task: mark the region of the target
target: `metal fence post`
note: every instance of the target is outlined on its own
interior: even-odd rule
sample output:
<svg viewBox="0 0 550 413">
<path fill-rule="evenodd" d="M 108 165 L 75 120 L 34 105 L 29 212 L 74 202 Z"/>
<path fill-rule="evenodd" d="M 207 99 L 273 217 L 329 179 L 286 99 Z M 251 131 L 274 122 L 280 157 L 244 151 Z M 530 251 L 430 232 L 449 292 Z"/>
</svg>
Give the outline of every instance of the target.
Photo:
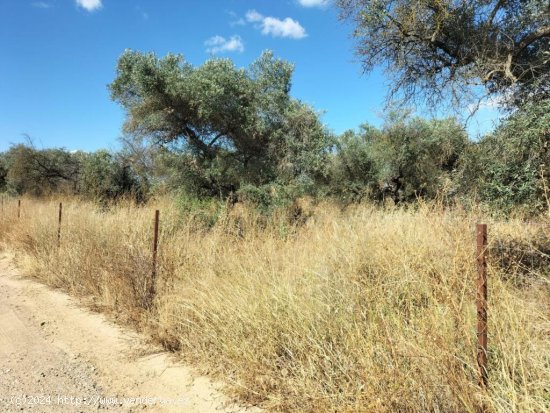
<svg viewBox="0 0 550 413">
<path fill-rule="evenodd" d="M 487 224 L 477 224 L 477 268 L 478 272 L 476 300 L 477 310 L 477 336 L 478 340 L 477 361 L 479 372 L 479 385 L 485 389 L 488 385 L 488 354 L 487 325 L 488 314 L 487 297 L 487 262 L 486 258 L 487 252 Z"/>
<path fill-rule="evenodd" d="M 61 233 L 62 215 L 62 203 L 59 204 L 58 223 L 57 242 L 58 249 L 60 248 L 61 244 Z"/>
<path fill-rule="evenodd" d="M 153 241 L 152 256 L 152 265 L 151 282 L 149 290 L 148 303 L 150 305 L 156 293 L 156 286 L 157 266 L 158 244 L 159 222 L 160 214 L 159 210 L 155 210 L 154 227 Z"/>
</svg>

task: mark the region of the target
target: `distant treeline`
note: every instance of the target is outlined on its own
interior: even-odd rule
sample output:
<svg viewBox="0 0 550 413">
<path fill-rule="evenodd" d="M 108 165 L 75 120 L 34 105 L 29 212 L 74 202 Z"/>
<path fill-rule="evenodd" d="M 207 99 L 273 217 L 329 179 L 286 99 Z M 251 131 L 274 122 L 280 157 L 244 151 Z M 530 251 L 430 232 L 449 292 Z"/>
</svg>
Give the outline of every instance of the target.
<svg viewBox="0 0 550 413">
<path fill-rule="evenodd" d="M 346 203 L 363 201 L 407 203 L 420 199 L 439 199 L 445 202 L 484 203 L 497 212 L 519 211 L 532 214 L 550 210 L 550 99 L 541 99 L 508 108 L 509 115 L 496 130 L 476 142 L 469 140 L 463 126 L 454 118 L 428 120 L 416 117 L 405 111 L 389 112 L 381 128 L 368 125 L 336 136 L 323 125 L 314 109 L 290 96 L 293 66 L 266 52 L 247 69 L 237 68 L 229 59 L 212 59 L 195 68 L 180 56 L 170 54 L 163 58 L 128 50 L 119 59 L 116 78 L 110 86 L 111 96 L 127 113 L 122 149 L 116 153 L 103 150 L 92 153 L 72 152 L 62 149 L 36 149 L 31 143 L 16 145 L 0 155 L 0 191 L 38 196 L 59 193 L 73 194 L 106 202 L 122 197 L 132 197 L 141 202 L 154 195 L 176 191 L 187 199 L 246 201 L 268 210 L 304 196 L 320 198 L 332 197 Z"/>
<path fill-rule="evenodd" d="M 475 142 L 469 140 L 464 129 L 455 119 L 429 120 L 411 117 L 403 113 L 390 115 L 381 129 L 364 124 L 359 131 L 350 131 L 336 137 L 324 131 L 314 148 L 285 146 L 278 149 L 282 164 L 266 177 L 257 176 L 252 169 L 262 162 L 269 163 L 269 159 L 257 159 L 253 166 L 236 160 L 223 166 L 220 162 L 198 163 L 191 149 L 185 146 L 155 144 L 136 138 L 125 138 L 122 150 L 117 153 L 101 150 L 92 153 L 60 149 L 36 149 L 30 143 L 15 145 L 0 155 L 0 190 L 15 194 L 41 196 L 61 193 L 108 201 L 123 197 L 134 197 L 139 203 L 156 194 L 176 192 L 195 199 L 231 199 L 251 202 L 265 208 L 283 205 L 301 196 L 332 197 L 346 203 L 364 201 L 403 203 L 438 198 L 446 202 L 482 202 L 499 212 L 520 211 L 534 213 L 548 210 L 550 193 L 550 151 L 549 147 L 550 104 L 546 102 L 514 113 L 492 133 Z"/>
</svg>

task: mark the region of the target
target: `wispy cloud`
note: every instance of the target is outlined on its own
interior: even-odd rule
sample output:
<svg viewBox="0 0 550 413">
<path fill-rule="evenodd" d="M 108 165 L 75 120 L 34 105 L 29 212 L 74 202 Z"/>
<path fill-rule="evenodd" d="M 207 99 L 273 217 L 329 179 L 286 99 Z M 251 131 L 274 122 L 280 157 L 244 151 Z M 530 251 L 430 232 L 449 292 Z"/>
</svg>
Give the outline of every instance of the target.
<svg viewBox="0 0 550 413">
<path fill-rule="evenodd" d="M 140 7 L 142 6 L 137 5 L 136 8 L 136 12 L 141 16 L 143 20 L 148 20 L 149 18 L 149 14 Z"/>
<path fill-rule="evenodd" d="M 77 5 L 86 10 L 90 12 L 92 12 L 101 8 L 102 8 L 102 0 L 76 0 Z"/>
<path fill-rule="evenodd" d="M 506 101 L 506 96 L 502 95 L 498 95 L 496 96 L 484 97 L 477 102 L 472 104 L 468 105 L 468 110 L 471 114 L 479 110 L 497 110 L 501 109 L 504 105 Z"/>
<path fill-rule="evenodd" d="M 233 36 L 228 39 L 218 35 L 212 37 L 204 42 L 205 46 L 207 46 L 206 52 L 212 54 L 222 53 L 227 52 L 244 52 L 244 44 L 240 36 L 236 35 Z"/>
<path fill-rule="evenodd" d="M 328 5 L 330 1 L 331 0 L 298 0 L 298 3 L 304 7 L 324 7 Z"/>
<path fill-rule="evenodd" d="M 228 13 L 231 17 L 232 19 L 229 24 L 233 27 L 234 26 L 242 26 L 246 25 L 246 21 L 244 18 L 240 17 L 233 11 L 229 11 Z"/>
<path fill-rule="evenodd" d="M 249 10 L 246 14 L 246 20 L 251 23 L 255 23 L 257 28 L 261 30 L 262 34 L 267 35 L 272 35 L 273 37 L 277 37 L 297 39 L 301 39 L 307 36 L 306 30 L 301 25 L 299 22 L 289 17 L 282 20 L 274 17 L 264 16 L 255 10 Z"/>
<path fill-rule="evenodd" d="M 230 25 L 233 26 L 242 26 L 246 25 L 246 23 L 245 19 L 241 18 L 230 22 Z"/>
<path fill-rule="evenodd" d="M 246 14 L 246 20 L 250 22 L 259 22 L 263 20 L 264 18 L 264 16 L 255 10 L 248 10 Z"/>
<path fill-rule="evenodd" d="M 39 1 L 31 3 L 32 6 L 36 8 L 47 9 L 54 7 L 52 5 L 52 4 L 41 1 Z"/>
</svg>

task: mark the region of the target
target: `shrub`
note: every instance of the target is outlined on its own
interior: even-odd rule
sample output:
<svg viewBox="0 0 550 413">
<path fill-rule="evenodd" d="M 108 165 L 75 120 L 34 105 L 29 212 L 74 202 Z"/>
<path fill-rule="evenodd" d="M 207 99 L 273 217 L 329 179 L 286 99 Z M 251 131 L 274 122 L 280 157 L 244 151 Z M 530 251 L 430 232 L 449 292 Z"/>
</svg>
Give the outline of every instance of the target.
<svg viewBox="0 0 550 413">
<path fill-rule="evenodd" d="M 514 113 L 499 126 L 495 132 L 484 137 L 481 141 L 470 148 L 463 161 L 463 168 L 460 178 L 463 193 L 477 192 L 480 200 L 488 204 L 495 212 L 504 214 L 519 213 L 536 214 L 550 209 L 549 193 L 550 183 L 550 99 L 539 103 L 526 105 Z"/>
<path fill-rule="evenodd" d="M 144 196 L 139 180 L 129 164 L 125 163 L 109 152 L 104 150 L 100 150 L 85 157 L 83 164 L 81 176 L 79 183 L 80 193 L 86 196 L 97 200 L 104 203 L 110 201 L 118 199 L 125 196 L 130 197 L 138 201 L 142 200 Z"/>
</svg>

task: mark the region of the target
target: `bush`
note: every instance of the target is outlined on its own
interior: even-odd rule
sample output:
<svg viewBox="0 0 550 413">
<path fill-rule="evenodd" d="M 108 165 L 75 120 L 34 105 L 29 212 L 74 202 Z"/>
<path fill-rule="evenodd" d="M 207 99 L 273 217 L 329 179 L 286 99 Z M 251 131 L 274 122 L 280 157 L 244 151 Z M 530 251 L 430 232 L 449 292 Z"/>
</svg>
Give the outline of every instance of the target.
<svg viewBox="0 0 550 413">
<path fill-rule="evenodd" d="M 330 173 L 330 192 L 340 198 L 347 202 L 360 201 L 367 197 L 377 197 L 378 189 L 378 166 L 373 158 L 372 149 L 372 143 L 380 135 L 380 131 L 369 125 L 362 125 L 359 135 L 352 131 L 347 131 L 341 136 L 336 145 L 337 151 L 332 159 Z"/>
<path fill-rule="evenodd" d="M 459 158 L 467 144 L 467 134 L 454 118 L 439 120 L 426 120 L 418 118 L 410 118 L 407 113 L 391 113 L 381 130 L 368 125 L 362 126 L 360 133 L 346 132 L 339 140 L 337 146 L 338 150 L 333 159 L 331 174 L 331 192 L 350 200 L 359 200 L 367 196 L 378 201 L 388 198 L 396 203 L 413 201 L 417 198 L 432 199 L 448 187 L 448 183 L 456 170 Z"/>
<path fill-rule="evenodd" d="M 509 214 L 513 212 L 521 212 L 529 214 L 536 214 L 550 209 L 549 197 L 550 155 L 550 99 L 536 104 L 529 104 L 514 113 L 499 126 L 495 132 L 484 137 L 481 141 L 470 148 L 463 161 L 463 169 L 460 179 L 463 193 L 475 193 L 497 213 Z"/>
<path fill-rule="evenodd" d="M 20 194 L 26 193 L 37 196 L 60 192 L 71 193 L 75 192 L 80 169 L 80 161 L 79 154 L 74 154 L 60 148 L 38 150 L 31 146 L 20 144 L 11 147 L 9 151 L 4 154 L 3 166 L 0 166 L 5 172 L 4 177 L 4 184 L 10 192 Z"/>
<path fill-rule="evenodd" d="M 108 201 L 115 200 L 125 196 L 130 197 L 138 201 L 142 201 L 144 197 L 144 192 L 136 175 L 130 166 L 119 159 L 108 151 L 101 150 L 87 156 L 84 160 L 79 185 L 80 193 L 86 196 L 97 200 L 104 203 Z"/>
<path fill-rule="evenodd" d="M 211 228 L 217 223 L 225 207 L 225 204 L 218 200 L 211 198 L 199 198 L 188 194 L 184 192 L 181 192 L 176 198 L 176 205 L 179 212 L 186 220 L 194 223 L 199 227 Z"/>
</svg>

